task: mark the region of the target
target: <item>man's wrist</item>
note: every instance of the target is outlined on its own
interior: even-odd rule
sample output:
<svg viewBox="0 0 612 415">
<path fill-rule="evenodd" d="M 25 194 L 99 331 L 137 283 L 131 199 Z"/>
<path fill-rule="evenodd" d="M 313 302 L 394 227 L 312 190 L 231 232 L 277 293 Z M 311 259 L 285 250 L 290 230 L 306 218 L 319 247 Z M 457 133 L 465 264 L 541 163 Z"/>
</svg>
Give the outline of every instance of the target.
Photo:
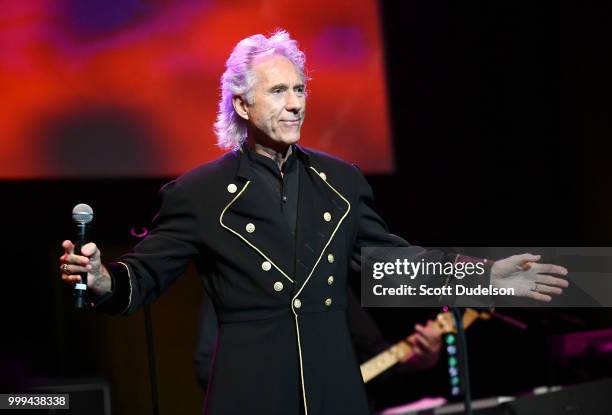
<svg viewBox="0 0 612 415">
<path fill-rule="evenodd" d="M 98 297 L 100 297 L 112 292 L 112 279 L 109 272 L 104 265 L 100 266 L 99 276 L 96 277 L 90 290 Z"/>
<path fill-rule="evenodd" d="M 102 279 L 106 287 L 106 292 L 99 297 L 95 302 L 94 307 L 110 314 L 117 314 L 127 312 L 131 303 L 132 291 L 132 286 L 130 274 L 130 270 L 127 264 L 123 262 L 111 262 L 102 265 L 100 272 L 103 276 Z"/>
</svg>

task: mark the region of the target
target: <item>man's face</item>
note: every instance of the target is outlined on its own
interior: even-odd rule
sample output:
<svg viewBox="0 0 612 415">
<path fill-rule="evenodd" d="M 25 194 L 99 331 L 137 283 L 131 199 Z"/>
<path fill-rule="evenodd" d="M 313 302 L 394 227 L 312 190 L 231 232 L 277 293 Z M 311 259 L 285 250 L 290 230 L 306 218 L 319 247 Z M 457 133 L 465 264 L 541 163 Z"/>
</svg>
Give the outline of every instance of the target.
<svg viewBox="0 0 612 415">
<path fill-rule="evenodd" d="M 250 126 L 249 133 L 254 135 L 253 139 L 259 143 L 271 147 L 283 147 L 297 142 L 300 137 L 300 130 L 304 119 L 306 102 L 305 86 L 302 78 L 292 63 L 287 58 L 276 55 L 260 58 L 253 61 L 252 70 L 255 75 L 255 81 L 252 92 L 252 103 L 246 106 Z"/>
</svg>

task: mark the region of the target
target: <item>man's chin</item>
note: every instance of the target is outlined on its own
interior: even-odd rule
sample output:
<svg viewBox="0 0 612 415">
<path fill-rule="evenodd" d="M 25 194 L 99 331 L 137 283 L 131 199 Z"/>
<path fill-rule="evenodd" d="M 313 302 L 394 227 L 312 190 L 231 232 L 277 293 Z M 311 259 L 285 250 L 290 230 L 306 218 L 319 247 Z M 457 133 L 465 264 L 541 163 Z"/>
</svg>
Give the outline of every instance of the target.
<svg viewBox="0 0 612 415">
<path fill-rule="evenodd" d="M 282 138 L 282 142 L 285 144 L 289 145 L 296 144 L 300 139 L 300 135 L 298 134 L 296 135 L 295 135 L 284 137 Z"/>
</svg>

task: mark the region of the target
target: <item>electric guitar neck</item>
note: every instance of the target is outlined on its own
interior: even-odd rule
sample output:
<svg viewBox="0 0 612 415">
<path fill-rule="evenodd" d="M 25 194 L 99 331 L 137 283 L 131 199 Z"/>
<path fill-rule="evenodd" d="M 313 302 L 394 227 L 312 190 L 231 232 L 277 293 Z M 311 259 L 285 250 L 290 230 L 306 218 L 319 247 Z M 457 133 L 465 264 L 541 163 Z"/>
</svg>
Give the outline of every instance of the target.
<svg viewBox="0 0 612 415">
<path fill-rule="evenodd" d="M 414 353 L 412 347 L 406 340 L 402 340 L 392 346 L 374 357 L 363 363 L 360 367 L 364 383 L 368 382 L 392 367 L 399 362 L 408 360 Z M 451 312 L 444 312 L 437 315 L 434 325 L 439 334 L 450 333 L 456 333 L 456 328 L 455 323 Z M 467 308 L 463 316 L 462 321 L 465 330 L 478 319 L 489 319 L 490 315 L 485 312 L 479 312 L 473 309 Z"/>
</svg>

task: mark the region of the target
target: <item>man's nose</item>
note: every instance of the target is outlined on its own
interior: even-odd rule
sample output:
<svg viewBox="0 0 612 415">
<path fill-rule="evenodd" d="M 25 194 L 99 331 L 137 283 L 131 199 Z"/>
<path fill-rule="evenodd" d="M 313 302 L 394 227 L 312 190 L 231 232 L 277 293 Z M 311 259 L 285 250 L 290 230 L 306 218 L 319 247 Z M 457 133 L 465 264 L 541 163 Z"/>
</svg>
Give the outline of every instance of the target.
<svg viewBox="0 0 612 415">
<path fill-rule="evenodd" d="M 288 111 L 292 112 L 297 113 L 301 110 L 302 106 L 302 102 L 301 100 L 294 91 L 290 90 L 291 91 L 288 91 L 286 103 L 285 108 Z"/>
</svg>

